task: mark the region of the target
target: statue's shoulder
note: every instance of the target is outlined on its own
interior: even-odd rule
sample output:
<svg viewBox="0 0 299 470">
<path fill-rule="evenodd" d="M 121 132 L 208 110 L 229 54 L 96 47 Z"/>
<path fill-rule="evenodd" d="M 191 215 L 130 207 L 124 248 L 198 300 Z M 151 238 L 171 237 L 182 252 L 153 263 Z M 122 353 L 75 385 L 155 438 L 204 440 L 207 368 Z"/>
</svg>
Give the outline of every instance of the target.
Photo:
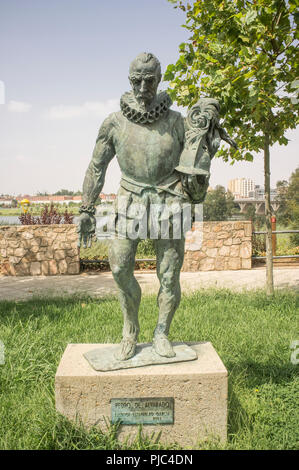
<svg viewBox="0 0 299 470">
<path fill-rule="evenodd" d="M 169 119 L 171 126 L 177 130 L 180 134 L 183 133 L 184 133 L 185 125 L 185 119 L 183 115 L 178 111 L 177 111 L 170 109 L 169 110 L 168 119 Z"/>
<path fill-rule="evenodd" d="M 183 119 L 183 118 L 182 114 L 178 111 L 176 111 L 170 108 L 169 111 L 170 116 L 175 119 Z"/>
<path fill-rule="evenodd" d="M 108 120 L 107 124 L 111 127 L 109 128 L 118 129 L 122 128 L 126 120 L 127 120 L 123 114 L 123 113 L 120 109 L 119 111 L 111 113 L 108 117 L 107 120 Z"/>
<path fill-rule="evenodd" d="M 120 111 L 118 112 L 114 112 L 110 114 L 105 118 L 100 127 L 99 131 L 99 135 L 107 134 L 111 134 L 113 131 L 119 124 L 121 116 L 121 112 Z"/>
<path fill-rule="evenodd" d="M 175 111 L 175 110 L 170 109 L 169 108 L 167 117 L 170 122 L 174 124 L 181 125 L 183 125 L 184 121 L 184 117 L 183 116 L 179 111 Z"/>
<path fill-rule="evenodd" d="M 112 127 L 116 125 L 120 120 L 122 115 L 121 111 L 116 111 L 118 112 L 114 112 L 108 115 L 103 122 L 103 126 L 104 125 L 108 127 Z"/>
</svg>

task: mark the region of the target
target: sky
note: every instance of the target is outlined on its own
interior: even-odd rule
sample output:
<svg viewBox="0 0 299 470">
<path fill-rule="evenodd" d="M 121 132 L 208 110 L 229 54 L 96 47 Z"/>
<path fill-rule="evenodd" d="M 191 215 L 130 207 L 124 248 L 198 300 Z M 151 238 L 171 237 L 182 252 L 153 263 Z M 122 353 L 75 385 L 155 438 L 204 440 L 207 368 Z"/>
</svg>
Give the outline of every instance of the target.
<svg viewBox="0 0 299 470">
<path fill-rule="evenodd" d="M 128 79 L 129 63 L 142 51 L 153 52 L 160 60 L 163 73 L 168 65 L 178 59 L 179 44 L 188 39 L 188 31 L 181 26 L 185 20 L 185 15 L 166 0 L 36 0 L 0 0 L 0 194 L 34 194 L 45 191 L 52 193 L 62 189 L 81 190 L 86 169 L 90 161 L 98 130 L 103 120 L 112 112 L 119 110 L 119 100 L 122 94 L 130 89 Z M 252 178 L 256 184 L 263 185 L 263 153 L 256 155 L 254 162 L 239 162 L 232 165 L 215 158 L 212 163 L 210 185 L 214 187 L 219 184 L 227 187 L 229 179 L 241 177 Z M 275 187 L 277 180 L 288 179 L 299 163 L 298 152 L 299 128 L 285 134 L 290 140 L 288 146 L 275 145 L 271 150 L 271 186 Z M 115 157 L 108 167 L 103 193 L 116 192 L 119 185 L 120 171 Z M 163 82 L 160 89 L 167 89 L 167 83 Z M 180 109 L 184 115 L 187 110 Z"/>
</svg>

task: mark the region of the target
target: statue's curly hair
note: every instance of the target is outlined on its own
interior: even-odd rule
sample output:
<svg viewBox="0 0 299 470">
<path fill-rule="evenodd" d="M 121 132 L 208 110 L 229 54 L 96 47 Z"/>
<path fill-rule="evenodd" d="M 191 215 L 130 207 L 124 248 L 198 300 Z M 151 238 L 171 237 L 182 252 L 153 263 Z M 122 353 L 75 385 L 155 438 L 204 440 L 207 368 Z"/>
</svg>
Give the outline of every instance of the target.
<svg viewBox="0 0 299 470">
<path fill-rule="evenodd" d="M 139 62 L 144 63 L 153 62 L 155 66 L 156 71 L 161 75 L 161 65 L 159 61 L 154 54 L 146 52 L 142 52 L 144 53 L 141 53 L 131 62 L 129 70 L 129 74 L 133 73 L 133 70 L 137 62 L 138 63 Z"/>
</svg>

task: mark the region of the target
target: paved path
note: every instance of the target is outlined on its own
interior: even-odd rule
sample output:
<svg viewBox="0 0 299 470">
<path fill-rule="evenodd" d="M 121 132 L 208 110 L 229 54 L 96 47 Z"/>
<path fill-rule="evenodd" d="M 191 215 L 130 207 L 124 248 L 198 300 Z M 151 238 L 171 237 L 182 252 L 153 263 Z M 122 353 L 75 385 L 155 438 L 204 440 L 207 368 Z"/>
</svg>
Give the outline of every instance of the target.
<svg viewBox="0 0 299 470">
<path fill-rule="evenodd" d="M 29 299 L 36 296 L 55 296 L 79 294 L 85 294 L 100 297 L 109 294 L 116 294 L 116 289 L 111 272 L 103 272 L 95 274 L 84 273 L 77 275 L 44 276 L 26 277 L 12 277 L 0 276 L 0 300 L 14 300 Z M 257 268 L 250 270 L 228 271 L 216 271 L 188 273 L 185 272 L 181 273 L 181 284 L 183 292 L 188 292 L 209 287 L 228 288 L 235 291 L 255 289 L 263 289 L 265 286 L 265 268 Z M 295 289 L 299 289 L 299 267 L 284 268 L 276 267 L 274 270 L 274 277 L 275 287 L 280 288 L 284 288 L 289 287 Z M 135 275 L 144 293 L 157 293 L 159 285 L 155 272 L 144 272 L 136 271 Z"/>
</svg>

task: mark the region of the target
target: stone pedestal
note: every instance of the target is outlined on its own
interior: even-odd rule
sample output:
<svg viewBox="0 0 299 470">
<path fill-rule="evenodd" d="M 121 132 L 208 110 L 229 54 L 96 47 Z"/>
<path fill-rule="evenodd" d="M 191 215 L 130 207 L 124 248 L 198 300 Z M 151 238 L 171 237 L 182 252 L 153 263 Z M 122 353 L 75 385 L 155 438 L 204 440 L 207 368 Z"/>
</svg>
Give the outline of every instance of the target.
<svg viewBox="0 0 299 470">
<path fill-rule="evenodd" d="M 198 353 L 198 359 L 186 362 L 149 366 L 105 372 L 96 372 L 82 355 L 95 348 L 107 348 L 108 344 L 69 344 L 64 352 L 56 374 L 55 381 L 56 409 L 72 421 L 80 421 L 87 427 L 97 424 L 102 430 L 106 429 L 105 419 L 108 423 L 111 418 L 111 399 L 123 398 L 172 398 L 174 403 L 173 424 L 144 424 L 143 432 L 149 434 L 162 431 L 160 442 L 171 444 L 176 442 L 186 448 L 194 448 L 199 440 L 209 436 L 217 437 L 222 441 L 226 441 L 227 429 L 227 370 L 210 342 L 203 342 L 199 343 L 187 343 Z M 138 425 L 120 425 L 119 439 L 122 440 L 130 435 L 132 439 L 137 435 Z"/>
</svg>

